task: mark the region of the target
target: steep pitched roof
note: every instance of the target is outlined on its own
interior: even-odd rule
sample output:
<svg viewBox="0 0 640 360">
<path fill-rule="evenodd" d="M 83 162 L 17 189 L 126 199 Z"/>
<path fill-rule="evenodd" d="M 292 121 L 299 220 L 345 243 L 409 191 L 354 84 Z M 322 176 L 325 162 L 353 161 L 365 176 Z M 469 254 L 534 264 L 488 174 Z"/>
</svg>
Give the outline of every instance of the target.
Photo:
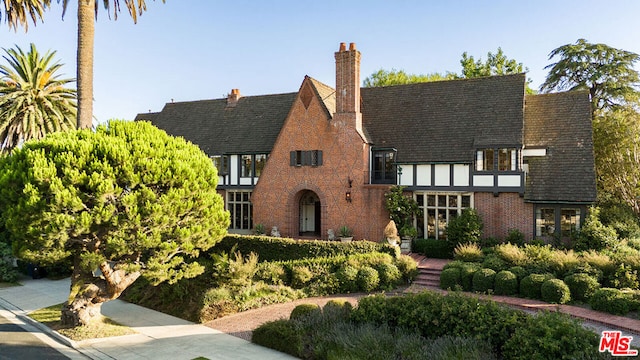
<svg viewBox="0 0 640 360">
<path fill-rule="evenodd" d="M 200 146 L 203 151 L 209 155 L 224 154 L 259 153 L 266 153 L 270 152 L 291 107 L 297 93 L 288 93 L 283 94 L 241 97 L 234 107 L 227 107 L 227 99 L 204 100 L 200 101 L 167 103 L 161 112 L 154 115 L 148 114 L 137 114 L 136 120 L 148 119 L 155 125 L 173 135 L 182 137 Z"/>
<path fill-rule="evenodd" d="M 473 162 L 474 149 L 501 146 L 517 146 L 522 145 L 525 78 L 524 74 L 446 81 L 373 88 L 365 88 L 361 89 L 363 122 L 376 148 L 392 147 L 398 150 L 398 162 Z"/>
<path fill-rule="evenodd" d="M 528 159 L 529 169 L 526 186 L 525 199 L 531 201 L 548 201 L 586 203 L 595 202 L 596 195 L 595 172 L 592 135 L 591 112 L 588 93 L 581 91 L 566 92 L 542 95 L 527 95 L 525 103 L 525 148 L 545 148 L 547 152 L 545 157 L 532 157 Z"/>
<path fill-rule="evenodd" d="M 330 117 L 332 117 L 336 110 L 336 106 L 335 89 L 313 78 L 306 76 L 314 86 L 318 96 L 324 105 L 327 110 Z"/>
</svg>

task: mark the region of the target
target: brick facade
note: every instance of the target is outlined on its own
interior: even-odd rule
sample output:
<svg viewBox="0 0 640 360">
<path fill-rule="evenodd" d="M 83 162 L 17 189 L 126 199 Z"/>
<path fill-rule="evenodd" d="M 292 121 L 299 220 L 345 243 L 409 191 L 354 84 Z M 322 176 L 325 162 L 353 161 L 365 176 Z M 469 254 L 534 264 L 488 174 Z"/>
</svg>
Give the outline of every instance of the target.
<svg viewBox="0 0 640 360">
<path fill-rule="evenodd" d="M 528 240 L 533 239 L 534 223 L 534 207 L 532 203 L 526 203 L 522 197 L 517 193 L 500 193 L 498 197 L 494 197 L 493 193 L 474 193 L 474 203 L 476 208 L 484 223 L 484 237 L 495 237 L 503 239 L 507 236 L 509 230 L 514 229 L 520 230 Z"/>
</svg>

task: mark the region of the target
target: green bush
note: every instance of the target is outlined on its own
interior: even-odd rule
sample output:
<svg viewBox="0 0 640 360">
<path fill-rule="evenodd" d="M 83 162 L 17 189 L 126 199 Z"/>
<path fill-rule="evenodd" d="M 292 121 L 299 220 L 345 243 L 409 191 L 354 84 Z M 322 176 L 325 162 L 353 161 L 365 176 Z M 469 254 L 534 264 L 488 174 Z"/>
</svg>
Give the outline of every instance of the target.
<svg viewBox="0 0 640 360">
<path fill-rule="evenodd" d="M 380 282 L 380 286 L 384 288 L 392 288 L 401 283 L 402 279 L 402 275 L 399 270 L 398 267 L 393 264 L 380 264 L 377 268 L 378 273 Z"/>
<path fill-rule="evenodd" d="M 553 278 L 553 276 L 549 274 L 531 274 L 526 276 L 521 280 L 520 285 L 520 295 L 521 295 L 527 298 L 536 299 L 542 299 L 541 288 L 543 283 L 547 280 Z"/>
<path fill-rule="evenodd" d="M 451 259 L 453 256 L 452 248 L 450 246 L 447 241 L 442 240 L 430 239 L 418 239 L 414 241 L 413 249 L 417 253 L 422 254 L 430 258 Z"/>
<path fill-rule="evenodd" d="M 252 342 L 256 344 L 270 348 L 296 357 L 299 357 L 302 351 L 302 335 L 296 325 L 296 323 L 283 319 L 280 320 L 272 321 L 261 325 L 252 332 Z"/>
<path fill-rule="evenodd" d="M 463 243 L 465 244 L 460 243 L 455 247 L 454 252 L 454 259 L 466 262 L 478 262 L 483 260 L 484 256 L 480 247 L 477 243 Z"/>
<path fill-rule="evenodd" d="M 446 229 L 447 241 L 450 249 L 454 249 L 459 243 L 479 243 L 482 233 L 483 223 L 476 209 L 468 208 L 463 210 L 459 216 L 450 219 Z"/>
<path fill-rule="evenodd" d="M 449 268 L 444 270 L 443 270 L 440 276 L 440 288 L 447 290 L 457 290 L 458 288 L 462 289 L 460 268 Z"/>
<path fill-rule="evenodd" d="M 597 279 L 590 275 L 585 273 L 578 273 L 567 276 L 564 280 L 570 290 L 573 300 L 585 302 L 589 300 L 595 292 L 597 290 L 601 287 Z"/>
<path fill-rule="evenodd" d="M 488 290 L 493 290 L 495 281 L 495 277 L 496 273 L 493 269 L 487 269 L 483 268 L 475 272 L 473 277 L 472 284 L 473 291 L 477 292 L 486 293 L 490 291 Z"/>
<path fill-rule="evenodd" d="M 551 303 L 564 304 L 570 301 L 571 297 L 570 289 L 564 281 L 557 279 L 549 279 L 544 282 L 541 287 L 541 297 L 543 301 Z"/>
<path fill-rule="evenodd" d="M 525 242 L 525 235 L 520 230 L 516 229 L 510 229 L 504 241 L 506 243 L 510 243 L 517 246 L 523 246 Z"/>
<path fill-rule="evenodd" d="M 324 306 L 322 311 L 324 317 L 335 319 L 348 320 L 350 315 L 353 308 L 352 304 L 348 301 L 343 299 L 332 299 L 327 302 Z"/>
<path fill-rule="evenodd" d="M 316 314 L 321 313 L 321 309 L 319 305 L 315 304 L 300 304 L 295 307 L 292 311 L 290 315 L 290 319 L 297 319 L 308 316 L 311 316 L 311 314 Z"/>
<path fill-rule="evenodd" d="M 632 269 L 632 267 L 622 262 L 616 269 L 614 273 L 610 278 L 609 282 L 611 286 L 619 289 L 626 288 L 637 289 L 640 285 L 638 278 L 637 270 Z"/>
<path fill-rule="evenodd" d="M 496 274 L 495 279 L 495 283 L 494 290 L 496 295 L 501 295 L 512 296 L 518 294 L 518 279 L 516 275 L 510 271 L 506 270 L 502 270 Z"/>
<path fill-rule="evenodd" d="M 599 216 L 600 212 L 599 208 L 595 207 L 591 207 L 588 212 L 587 217 L 579 232 L 574 248 L 579 251 L 592 249 L 595 250 L 602 250 L 613 246 L 618 239 L 616 231 L 612 228 L 604 225 L 601 221 Z"/>
<path fill-rule="evenodd" d="M 529 274 L 523 267 L 519 266 L 513 266 L 511 267 L 507 270 L 513 273 L 513 274 L 517 276 L 518 282 L 520 282 L 523 278 Z"/>
<path fill-rule="evenodd" d="M 497 272 L 507 269 L 509 267 L 508 264 L 497 255 L 495 254 L 490 254 L 488 255 L 487 255 L 482 263 L 482 267 L 491 269 Z"/>
<path fill-rule="evenodd" d="M 379 283 L 379 276 L 377 271 L 371 267 L 365 266 L 358 270 L 356 281 L 359 289 L 366 292 L 370 292 L 374 290 L 378 287 Z"/>
<path fill-rule="evenodd" d="M 473 279 L 474 275 L 477 271 L 481 269 L 481 265 L 477 263 L 464 263 L 460 268 L 460 276 L 462 289 L 465 291 L 473 291 Z"/>
<path fill-rule="evenodd" d="M 400 272 L 402 277 L 402 281 L 407 284 L 414 280 L 418 273 L 417 263 L 414 259 L 407 255 L 400 255 L 396 260 L 395 264 Z"/>
<path fill-rule="evenodd" d="M 592 309 L 618 315 L 625 315 L 630 311 L 633 306 L 632 304 L 633 300 L 631 294 L 623 292 L 622 290 L 611 288 L 601 288 L 596 290 L 590 299 L 589 303 Z"/>
<path fill-rule="evenodd" d="M 554 312 L 546 312 L 527 318 L 526 322 L 516 329 L 514 334 L 507 340 L 502 348 L 503 359 L 522 360 L 576 359 L 593 358 L 598 352 L 598 338 L 595 333 L 582 327 L 578 321 L 565 314 Z"/>
<path fill-rule="evenodd" d="M 358 291 L 358 286 L 356 282 L 357 277 L 358 273 L 358 269 L 354 266 L 348 264 L 344 264 L 338 271 L 336 275 L 340 284 L 342 292 L 348 293 Z"/>
<path fill-rule="evenodd" d="M 10 260 L 12 255 L 12 251 L 10 246 L 4 242 L 5 241 L 0 240 L 0 282 L 16 282 L 18 275 L 17 269 L 14 269 Z"/>
<path fill-rule="evenodd" d="M 292 268 L 291 285 L 293 288 L 300 289 L 304 287 L 310 282 L 314 275 L 308 267 L 304 266 L 296 266 Z"/>
<path fill-rule="evenodd" d="M 494 247 L 494 253 L 508 264 L 512 266 L 526 266 L 529 262 L 527 255 L 524 251 L 523 247 L 510 243 L 504 243 L 498 245 Z"/>
<path fill-rule="evenodd" d="M 263 281 L 269 284 L 276 285 L 282 285 L 287 279 L 286 272 L 282 263 L 270 262 L 264 262 L 259 264 L 258 264 L 256 273 L 254 278 L 259 281 Z"/>
<path fill-rule="evenodd" d="M 601 203 L 600 204 L 600 218 L 603 225 L 613 228 L 620 239 L 625 239 L 640 238 L 640 220 L 629 205 L 615 201 L 606 201 Z"/>
</svg>

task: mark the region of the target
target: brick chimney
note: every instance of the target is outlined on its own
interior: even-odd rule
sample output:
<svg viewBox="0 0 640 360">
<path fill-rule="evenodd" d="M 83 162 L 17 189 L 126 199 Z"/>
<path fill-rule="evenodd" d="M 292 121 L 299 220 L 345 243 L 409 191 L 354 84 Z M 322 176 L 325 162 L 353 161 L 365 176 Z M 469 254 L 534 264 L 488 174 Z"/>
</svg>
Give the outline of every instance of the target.
<svg viewBox="0 0 640 360">
<path fill-rule="evenodd" d="M 226 107 L 228 108 L 232 108 L 236 106 L 239 99 L 242 97 L 240 93 L 239 89 L 232 89 L 230 94 L 228 94 Z"/>
<path fill-rule="evenodd" d="M 360 132 L 362 132 L 362 118 L 360 110 L 360 62 L 361 54 L 356 49 L 355 43 L 350 43 L 348 52 L 345 43 L 341 43 L 339 51 L 335 53 L 336 67 L 336 109 L 335 120 L 349 126 L 353 126 Z"/>
</svg>

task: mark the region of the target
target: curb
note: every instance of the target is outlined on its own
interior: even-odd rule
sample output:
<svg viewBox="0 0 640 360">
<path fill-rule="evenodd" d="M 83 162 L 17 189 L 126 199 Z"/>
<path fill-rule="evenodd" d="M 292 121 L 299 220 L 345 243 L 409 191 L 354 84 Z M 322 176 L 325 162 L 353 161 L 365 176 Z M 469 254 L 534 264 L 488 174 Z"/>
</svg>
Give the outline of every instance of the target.
<svg viewBox="0 0 640 360">
<path fill-rule="evenodd" d="M 23 310 L 8 302 L 2 298 L 0 298 L 0 308 L 10 312 L 15 316 L 22 321 L 39 329 L 43 333 L 47 335 L 60 343 L 65 346 L 70 347 L 76 350 L 80 350 L 80 348 L 76 342 L 57 332 L 45 325 L 29 317 L 27 313 Z"/>
</svg>

